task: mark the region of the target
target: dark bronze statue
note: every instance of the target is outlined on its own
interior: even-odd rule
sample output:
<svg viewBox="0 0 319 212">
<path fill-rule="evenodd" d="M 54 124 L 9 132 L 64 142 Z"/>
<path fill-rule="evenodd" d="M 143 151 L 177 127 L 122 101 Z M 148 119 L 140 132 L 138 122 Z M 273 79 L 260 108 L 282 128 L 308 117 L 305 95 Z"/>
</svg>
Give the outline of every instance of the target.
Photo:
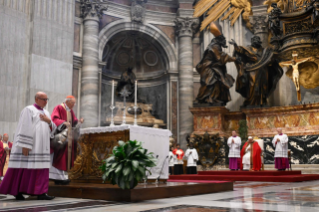
<svg viewBox="0 0 319 212">
<path fill-rule="evenodd" d="M 122 100 L 120 93 L 125 87 L 130 94 L 126 99 L 127 102 L 133 102 L 134 100 L 135 84 L 136 76 L 133 71 L 133 68 L 129 67 L 126 71 L 123 72 L 119 81 L 118 82 L 116 89 L 116 94 L 119 99 Z"/>
<path fill-rule="evenodd" d="M 207 168 L 216 164 L 221 155 L 220 154 L 220 149 L 222 145 L 223 139 L 224 138 L 220 137 L 218 133 L 213 135 L 211 135 L 206 132 L 204 135 L 200 135 L 194 134 L 194 139 L 193 137 L 191 143 L 193 143 L 199 154 L 199 160 L 203 166 Z"/>
<path fill-rule="evenodd" d="M 283 74 L 283 71 L 278 62 L 274 56 L 273 49 L 269 47 L 265 48 L 261 46 L 262 43 L 259 36 L 253 36 L 251 40 L 251 46 L 246 47 L 238 46 L 233 40 L 229 43 L 235 46 L 234 56 L 239 57 L 235 63 L 238 73 L 236 84 L 236 91 L 242 95 L 246 99 L 243 106 L 265 106 L 267 103 L 267 99 L 271 93 L 276 89 L 276 85 Z"/>
<path fill-rule="evenodd" d="M 196 67 L 197 72 L 200 74 L 200 80 L 201 86 L 194 104 L 203 104 L 207 103 L 211 105 L 220 106 L 226 105 L 227 102 L 231 100 L 229 89 L 233 86 L 234 80 L 231 75 L 227 74 L 226 63 L 229 62 L 235 62 L 236 58 L 230 56 L 222 51 L 222 47 L 227 49 L 226 40 L 221 31 L 221 28 L 217 24 L 213 23 L 210 26 L 210 31 L 215 36 L 205 51 L 202 59 Z"/>
<path fill-rule="evenodd" d="M 279 38 L 282 34 L 282 30 L 281 27 L 279 17 L 282 13 L 281 9 L 279 7 L 278 9 L 277 3 L 272 3 L 271 6 L 273 8 L 268 16 L 268 18 L 269 28 L 272 34 L 275 38 Z"/>
</svg>

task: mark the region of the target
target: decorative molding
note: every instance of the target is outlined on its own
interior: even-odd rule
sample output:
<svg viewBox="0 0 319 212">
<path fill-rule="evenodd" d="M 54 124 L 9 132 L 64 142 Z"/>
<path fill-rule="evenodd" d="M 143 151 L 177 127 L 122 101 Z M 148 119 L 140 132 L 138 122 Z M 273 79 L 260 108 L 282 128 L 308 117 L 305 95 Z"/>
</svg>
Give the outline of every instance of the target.
<svg viewBox="0 0 319 212">
<path fill-rule="evenodd" d="M 131 9 L 131 20 L 132 22 L 143 23 L 145 18 L 145 5 L 147 2 L 147 0 L 132 0 Z"/>
<path fill-rule="evenodd" d="M 99 19 L 103 18 L 102 17 L 102 16 L 107 9 L 107 1 L 105 0 L 81 0 L 81 18 L 85 18 L 89 15 L 92 17 L 98 16 Z"/>
<path fill-rule="evenodd" d="M 250 21 L 250 22 L 252 25 L 253 31 L 255 35 L 261 33 L 268 33 L 268 25 L 267 16 L 265 15 L 259 15 L 257 16 L 251 16 L 249 17 Z"/>
<path fill-rule="evenodd" d="M 145 10 L 145 20 L 144 24 L 157 24 L 165 26 L 175 26 L 176 13 L 162 12 L 157 11 Z M 131 10 L 131 6 L 127 6 L 125 5 L 112 2 L 108 2 L 108 9 L 105 14 L 108 15 L 119 18 L 122 18 L 129 21 L 131 16 L 130 14 Z"/>
<path fill-rule="evenodd" d="M 179 37 L 186 36 L 192 37 L 199 25 L 199 21 L 198 18 L 192 18 L 184 17 L 186 18 L 179 17 L 175 19 L 176 29 L 176 33 L 177 33 Z"/>
</svg>

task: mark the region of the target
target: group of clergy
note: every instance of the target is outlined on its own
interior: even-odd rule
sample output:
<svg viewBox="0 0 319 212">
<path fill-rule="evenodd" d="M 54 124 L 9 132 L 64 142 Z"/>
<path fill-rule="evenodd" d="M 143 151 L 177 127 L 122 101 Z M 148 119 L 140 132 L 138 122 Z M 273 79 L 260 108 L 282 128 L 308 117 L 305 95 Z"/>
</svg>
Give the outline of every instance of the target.
<svg viewBox="0 0 319 212">
<path fill-rule="evenodd" d="M 248 141 L 243 145 L 242 149 L 240 149 L 242 143 L 241 138 L 237 135 L 236 131 L 232 131 L 232 136 L 228 138 L 227 143 L 229 147 L 229 170 L 245 170 L 260 171 L 262 167 L 262 162 L 261 158 L 262 150 L 258 142 L 254 140 L 251 136 L 248 137 Z M 283 170 L 289 169 L 288 150 L 288 136 L 282 133 L 282 129 L 278 127 L 277 132 L 278 134 L 273 137 L 272 143 L 275 149 L 275 155 L 274 153 L 275 163 L 275 168 L 281 171 L 285 171 Z"/>
<path fill-rule="evenodd" d="M 169 158 L 169 174 L 180 175 L 180 174 L 184 174 L 183 167 L 184 162 L 183 159 L 186 158 L 187 160 L 187 166 L 186 173 L 189 174 L 197 174 L 197 167 L 198 155 L 197 151 L 194 147 L 193 143 L 191 141 L 188 146 L 189 146 L 185 153 L 183 153 L 185 152 L 181 149 L 179 144 L 176 145 L 176 147 L 172 146 L 170 147 Z"/>
<path fill-rule="evenodd" d="M 75 96 L 67 96 L 65 101 L 55 107 L 51 116 L 48 111 L 44 109 L 49 99 L 47 95 L 43 92 L 38 92 L 35 96 L 35 103 L 24 108 L 21 113 L 16 130 L 13 143 L 7 142 L 8 138 L 5 133 L 4 138 L 0 143 L 0 173 L 4 177 L 0 186 L 0 194 L 10 194 L 15 196 L 16 200 L 23 200 L 26 198 L 22 195 L 28 195 L 37 196 L 38 200 L 51 200 L 55 197 L 47 195 L 49 184 L 49 179 L 55 180 L 55 184 L 66 185 L 70 182 L 67 173 L 68 169 L 74 165 L 74 161 L 76 157 L 77 147 L 75 142 L 70 133 L 68 133 L 67 145 L 62 148 L 53 148 L 50 144 L 50 139 L 54 137 L 56 133 L 58 133 L 67 128 L 69 132 L 72 132 L 72 128 L 79 124 L 83 123 L 83 119 L 78 120 L 72 110 L 76 102 Z M 71 151 L 68 151 L 68 146 L 72 146 Z"/>
</svg>

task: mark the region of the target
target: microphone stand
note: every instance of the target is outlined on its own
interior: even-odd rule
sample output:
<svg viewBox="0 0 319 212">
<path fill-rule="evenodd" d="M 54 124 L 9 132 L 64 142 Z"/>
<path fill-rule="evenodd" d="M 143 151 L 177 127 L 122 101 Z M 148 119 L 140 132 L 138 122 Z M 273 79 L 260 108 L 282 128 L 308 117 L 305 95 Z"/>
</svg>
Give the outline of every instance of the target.
<svg viewBox="0 0 319 212">
<path fill-rule="evenodd" d="M 164 165 L 166 161 L 166 159 L 170 156 L 167 155 L 164 160 L 162 166 L 161 170 L 158 177 L 157 178 L 155 182 L 157 185 L 158 183 L 158 181 L 161 175 L 162 171 L 164 167 Z"/>
<path fill-rule="evenodd" d="M 145 175 L 146 177 L 144 179 L 144 184 L 147 184 L 147 174 Z M 159 155 L 156 155 L 156 159 L 158 159 Z"/>
</svg>

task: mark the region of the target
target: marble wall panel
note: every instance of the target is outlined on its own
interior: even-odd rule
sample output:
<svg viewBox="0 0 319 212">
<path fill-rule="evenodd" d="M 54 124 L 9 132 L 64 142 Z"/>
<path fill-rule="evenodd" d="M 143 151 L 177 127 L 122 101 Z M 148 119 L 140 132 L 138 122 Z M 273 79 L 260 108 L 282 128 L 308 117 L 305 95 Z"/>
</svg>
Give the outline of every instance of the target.
<svg viewBox="0 0 319 212">
<path fill-rule="evenodd" d="M 201 86 L 199 82 L 194 82 L 193 97 L 194 101 L 195 100 L 198 94 L 200 87 Z"/>
<path fill-rule="evenodd" d="M 288 149 L 290 149 L 292 154 L 292 158 L 291 160 L 292 164 L 319 164 L 319 135 L 307 135 L 303 136 L 289 136 Z M 272 141 L 273 137 L 266 137 L 261 139 L 265 140 L 264 141 L 264 147 L 265 151 L 264 158 L 265 164 L 274 164 L 274 153 L 275 149 L 272 144 Z"/>
<path fill-rule="evenodd" d="M 193 67 L 195 68 L 200 61 L 201 59 L 201 45 L 196 43 L 197 44 L 193 44 Z"/>
<path fill-rule="evenodd" d="M 81 44 L 80 46 L 81 36 L 81 25 L 76 23 L 74 25 L 74 44 L 73 51 L 79 53 L 80 53 L 81 48 L 80 50 L 80 48 Z"/>
<path fill-rule="evenodd" d="M 175 28 L 170 26 L 157 25 L 153 25 L 155 26 L 163 31 L 170 39 L 173 44 L 175 44 Z"/>
<path fill-rule="evenodd" d="M 80 18 L 81 16 L 81 6 L 80 8 L 81 4 L 81 3 L 76 1 L 75 4 L 75 16 Z"/>
<path fill-rule="evenodd" d="M 166 6 L 154 5 L 146 4 L 146 7 L 144 7 L 148 10 L 150 10 L 162 12 L 175 13 L 177 12 L 177 8 L 168 7 Z"/>
<path fill-rule="evenodd" d="M 103 15 L 102 19 L 100 21 L 99 26 L 99 30 L 103 29 L 104 27 L 113 22 L 120 19 L 120 18 L 115 17 L 108 15 Z"/>
</svg>

